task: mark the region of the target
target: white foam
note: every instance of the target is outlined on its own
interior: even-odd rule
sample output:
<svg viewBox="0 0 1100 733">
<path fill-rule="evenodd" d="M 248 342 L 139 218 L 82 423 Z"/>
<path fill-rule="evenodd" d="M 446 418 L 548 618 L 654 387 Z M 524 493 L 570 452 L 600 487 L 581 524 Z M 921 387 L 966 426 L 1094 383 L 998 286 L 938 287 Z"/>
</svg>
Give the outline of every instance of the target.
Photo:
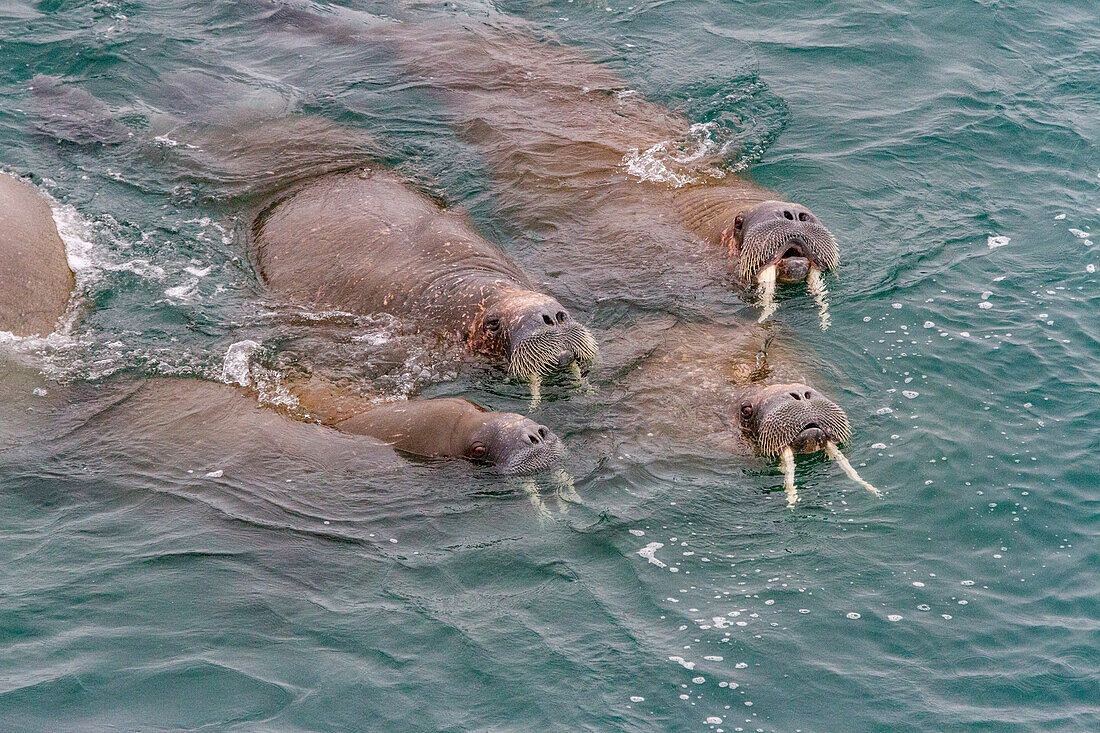
<svg viewBox="0 0 1100 733">
<path fill-rule="evenodd" d="M 1090 237 L 1090 233 L 1084 231 L 1079 229 L 1073 228 L 1069 228 L 1068 231 L 1078 237 L 1082 239 L 1086 239 Z"/>
<path fill-rule="evenodd" d="M 655 556 L 655 552 L 663 547 L 665 544 L 658 542 L 652 542 L 637 551 L 638 555 L 646 559 L 650 563 L 662 568 L 667 567 L 667 564 L 659 560 Z"/>
<path fill-rule="evenodd" d="M 198 279 L 192 279 L 184 284 L 164 290 L 164 295 L 175 300 L 188 300 L 193 293 L 198 284 Z"/>
<path fill-rule="evenodd" d="M 1010 238 L 1006 236 L 987 236 L 987 246 L 991 249 L 1002 247 L 1008 245 L 1010 241 Z"/>
<path fill-rule="evenodd" d="M 695 666 L 696 666 L 694 662 L 686 661 L 683 657 L 679 656 L 669 656 L 669 661 L 675 662 L 679 664 L 683 667 L 688 670 L 694 670 Z"/>
<path fill-rule="evenodd" d="M 244 340 L 233 344 L 227 349 L 223 362 L 221 379 L 228 384 L 234 384 L 245 387 L 253 386 L 250 365 L 252 355 L 260 348 L 260 344 L 253 340 Z"/>
<path fill-rule="evenodd" d="M 713 166 L 699 163 L 708 159 L 724 155 L 732 141 L 721 143 L 714 138 L 715 123 L 695 123 L 689 128 L 687 140 L 669 140 L 661 141 L 644 150 L 633 148 L 624 155 L 622 162 L 629 174 L 642 181 L 668 183 L 675 187 L 696 183 L 705 178 L 722 178 L 726 174 Z M 690 172 L 678 172 L 685 167 Z"/>
</svg>

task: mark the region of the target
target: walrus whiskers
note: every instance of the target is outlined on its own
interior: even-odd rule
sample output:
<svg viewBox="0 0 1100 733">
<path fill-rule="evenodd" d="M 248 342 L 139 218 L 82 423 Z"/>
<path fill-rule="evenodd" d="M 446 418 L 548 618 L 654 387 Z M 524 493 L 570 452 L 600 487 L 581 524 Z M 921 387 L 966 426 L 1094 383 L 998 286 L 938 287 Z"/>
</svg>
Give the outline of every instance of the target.
<svg viewBox="0 0 1100 733">
<path fill-rule="evenodd" d="M 576 490 L 573 476 L 564 469 L 558 468 L 552 475 L 553 480 L 557 482 L 557 495 L 562 501 L 574 504 L 581 504 L 581 498 Z"/>
<path fill-rule="evenodd" d="M 794 454 L 791 447 L 787 446 L 783 450 L 780 456 L 781 460 L 781 465 L 784 476 L 784 486 L 788 507 L 792 507 L 799 499 L 796 487 L 794 481 Z"/>
<path fill-rule="evenodd" d="M 762 323 L 766 320 L 776 311 L 777 307 L 774 301 L 775 294 L 777 270 L 776 265 L 772 264 L 760 271 L 757 276 L 757 280 L 760 285 L 761 290 L 760 295 L 760 304 L 762 311 L 757 323 Z"/>
<path fill-rule="evenodd" d="M 881 492 L 876 488 L 861 478 L 847 459 L 838 448 L 836 444 L 831 441 L 826 441 L 826 451 L 831 458 L 836 461 L 846 475 L 851 479 L 875 495 L 881 497 Z"/>
<path fill-rule="evenodd" d="M 823 281 L 821 273 L 815 266 L 811 266 L 807 279 L 807 285 L 810 293 L 812 294 L 819 309 L 821 330 L 826 331 L 829 327 L 831 323 L 831 318 L 828 312 L 829 303 L 826 297 L 828 293 Z"/>
</svg>

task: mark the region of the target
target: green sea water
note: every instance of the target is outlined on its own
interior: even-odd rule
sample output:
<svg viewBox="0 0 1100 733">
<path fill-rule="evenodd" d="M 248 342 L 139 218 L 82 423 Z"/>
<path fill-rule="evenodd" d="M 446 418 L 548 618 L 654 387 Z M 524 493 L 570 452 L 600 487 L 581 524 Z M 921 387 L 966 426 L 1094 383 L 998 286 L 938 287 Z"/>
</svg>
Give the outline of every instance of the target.
<svg viewBox="0 0 1100 733">
<path fill-rule="evenodd" d="M 1100 296 L 1097 289 L 1100 219 L 1100 15 L 1094 2 L 645 2 L 356 3 L 48 2 L 0 4 L 0 164 L 50 194 L 78 279 L 78 310 L 70 330 L 45 340 L 0 342 L 8 388 L 0 436 L 0 730 L 439 730 L 1100 731 Z M 684 278 L 674 290 L 634 291 L 602 272 L 549 266 L 539 235 L 510 222 L 479 153 L 454 134 L 440 105 L 373 44 L 342 42 L 332 29 L 428 18 L 444 23 L 511 23 L 571 45 L 612 68 L 633 88 L 697 121 L 718 120 L 747 176 L 812 208 L 841 242 L 842 266 L 829 281 L 832 327 L 823 335 L 808 295 L 785 295 L 777 315 L 787 341 L 804 344 L 819 386 L 847 409 L 854 431 L 848 457 L 886 495 L 873 499 L 824 459 L 799 460 L 800 505 L 787 510 L 777 467 L 754 459 L 716 460 L 689 445 L 639 442 L 645 419 L 614 402 L 629 371 L 597 363 L 590 394 L 551 388 L 536 416 L 564 438 L 580 503 L 541 518 L 521 486 L 461 463 L 323 464 L 285 459 L 213 476 L 223 455 L 151 456 L 82 412 L 40 431 L 42 406 L 109 392 L 122 380 L 152 376 L 219 378 L 230 345 L 252 339 L 271 374 L 320 353 L 389 394 L 466 395 L 496 409 L 526 410 L 524 390 L 449 348 L 423 343 L 390 321 L 288 313 L 264 295 L 236 234 L 240 216 L 263 183 L 202 162 L 183 135 L 248 108 L 260 115 L 313 114 L 369 134 L 378 156 L 443 199 L 470 211 L 477 225 L 609 344 L 641 317 L 745 322 L 758 312 L 737 294 L 715 297 Z"/>
</svg>

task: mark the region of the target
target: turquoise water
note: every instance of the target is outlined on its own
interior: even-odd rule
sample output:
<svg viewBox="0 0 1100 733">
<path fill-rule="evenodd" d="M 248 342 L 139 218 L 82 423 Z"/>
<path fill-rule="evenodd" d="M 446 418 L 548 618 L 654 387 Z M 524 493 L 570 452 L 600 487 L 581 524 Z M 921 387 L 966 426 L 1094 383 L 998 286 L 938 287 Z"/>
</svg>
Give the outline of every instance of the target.
<svg viewBox="0 0 1100 733">
<path fill-rule="evenodd" d="M 1100 18 L 1089 2 L 818 3 L 616 2 L 301 5 L 274 14 L 266 4 L 117 2 L 9 4 L 0 9 L 0 162 L 51 194 L 78 273 L 80 314 L 70 333 L 40 343 L 4 343 L 9 395 L 0 448 L 0 730 L 196 729 L 303 730 L 561 729 L 831 731 L 1087 731 L 1100 729 L 1100 581 L 1097 577 L 1100 334 L 1094 234 L 1100 221 Z M 753 306 L 705 288 L 637 293 L 603 273 L 547 267 L 539 235 L 510 222 L 477 151 L 456 137 L 439 105 L 371 44 L 334 42 L 332 29 L 431 16 L 454 22 L 520 23 L 583 49 L 647 95 L 698 120 L 719 119 L 738 144 L 732 156 L 756 180 L 813 208 L 841 242 L 842 266 L 830 283 L 833 326 L 823 338 L 807 296 L 789 296 L 778 311 L 787 341 L 806 344 L 820 386 L 847 409 L 855 434 L 847 455 L 886 496 L 875 501 L 823 460 L 799 461 L 800 506 L 785 510 L 776 467 L 747 459 L 717 459 L 688 444 L 638 441 L 645 420 L 615 401 L 629 375 L 613 355 L 630 323 L 662 314 L 732 323 L 754 317 Z M 123 379 L 153 375 L 218 377 L 229 345 L 251 338 L 274 373 L 320 354 L 389 393 L 465 394 L 497 409 L 524 410 L 523 390 L 442 345 L 421 343 L 392 323 L 290 317 L 263 295 L 235 237 L 236 218 L 266 181 L 195 161 L 181 132 L 222 121 L 244 106 L 261 115 L 309 112 L 369 133 L 380 157 L 472 214 L 479 227 L 592 326 L 609 355 L 593 372 L 594 394 L 551 391 L 537 415 L 565 439 L 581 503 L 541 521 L 521 488 L 466 466 L 359 460 L 321 464 L 282 453 L 206 478 L 224 456 L 207 441 L 170 465 L 116 423 L 79 412 L 48 423 L 45 404 L 106 399 Z M 59 77 L 71 93 L 61 105 L 30 91 L 36 73 Z M 655 541 L 658 565 L 637 554 Z"/>
</svg>

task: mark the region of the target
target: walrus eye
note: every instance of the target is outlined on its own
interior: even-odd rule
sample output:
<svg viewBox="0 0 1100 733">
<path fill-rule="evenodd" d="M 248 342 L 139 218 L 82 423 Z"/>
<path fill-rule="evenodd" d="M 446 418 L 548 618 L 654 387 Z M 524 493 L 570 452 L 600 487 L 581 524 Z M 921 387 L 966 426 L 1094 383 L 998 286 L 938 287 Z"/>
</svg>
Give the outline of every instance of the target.
<svg viewBox="0 0 1100 733">
<path fill-rule="evenodd" d="M 753 406 L 749 403 L 744 403 L 741 407 L 741 414 L 742 418 L 747 420 L 752 417 L 754 411 Z"/>
<path fill-rule="evenodd" d="M 487 452 L 486 446 L 478 444 L 473 446 L 470 452 L 470 456 L 475 459 L 480 459 L 484 458 Z"/>
<path fill-rule="evenodd" d="M 740 230 L 743 225 L 744 215 L 738 214 L 735 219 L 734 225 L 736 230 Z"/>
<path fill-rule="evenodd" d="M 499 331 L 501 323 L 499 319 L 489 319 L 485 325 L 487 330 L 491 332 L 495 332 Z"/>
</svg>

